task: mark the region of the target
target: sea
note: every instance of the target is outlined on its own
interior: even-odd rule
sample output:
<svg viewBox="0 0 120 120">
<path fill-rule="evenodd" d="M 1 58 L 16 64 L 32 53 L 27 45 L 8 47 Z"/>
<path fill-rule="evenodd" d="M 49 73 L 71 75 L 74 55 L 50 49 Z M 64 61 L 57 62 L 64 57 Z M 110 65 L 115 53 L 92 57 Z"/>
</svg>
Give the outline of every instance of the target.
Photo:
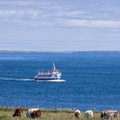
<svg viewBox="0 0 120 120">
<path fill-rule="evenodd" d="M 107 109 L 113 109 L 120 110 L 120 52 L 111 52 L 101 51 L 95 52 L 97 51 L 87 52 L 16 52 L 2 51 L 0 54 L 0 107 L 16 107 L 20 106 L 25 108 L 38 107 L 42 109 L 73 109 L 71 110 L 80 109 L 82 112 L 89 109 L 97 111 L 101 111 Z M 53 63 L 55 64 L 57 69 L 59 69 L 62 73 L 62 77 L 61 79 L 65 81 L 58 82 L 39 82 L 34 80 L 34 76 L 36 75 L 38 71 L 49 71 L 52 67 Z"/>
</svg>

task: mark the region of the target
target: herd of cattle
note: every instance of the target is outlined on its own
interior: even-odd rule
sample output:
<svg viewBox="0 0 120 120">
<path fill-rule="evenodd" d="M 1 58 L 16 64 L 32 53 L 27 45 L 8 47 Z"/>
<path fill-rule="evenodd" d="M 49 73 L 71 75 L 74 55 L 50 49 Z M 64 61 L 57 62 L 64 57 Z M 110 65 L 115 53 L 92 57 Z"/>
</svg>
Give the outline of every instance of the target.
<svg viewBox="0 0 120 120">
<path fill-rule="evenodd" d="M 103 119 L 106 119 L 111 120 L 113 118 L 118 118 L 119 116 L 119 112 L 116 110 L 104 110 L 106 111 L 102 111 L 100 116 L 102 120 Z M 86 112 L 84 113 L 87 118 L 93 118 L 94 116 L 94 114 L 92 110 L 86 110 L 88 111 L 84 111 Z M 81 114 L 80 110 L 75 110 L 75 117 L 78 118 L 79 118 Z"/>
<path fill-rule="evenodd" d="M 102 118 L 107 119 L 111 120 L 109 119 L 114 118 L 118 118 L 119 116 L 119 112 L 116 110 L 104 110 L 106 111 L 102 111 L 100 116 L 101 118 L 102 120 Z M 25 116 L 31 118 L 40 118 L 41 116 L 41 110 L 38 108 L 30 108 L 32 109 L 28 109 L 28 111 L 27 111 Z M 21 114 L 22 116 L 23 110 L 20 106 L 19 108 L 16 108 L 14 113 L 13 116 L 14 117 L 19 116 L 20 118 Z M 94 112 L 92 110 L 88 110 L 84 112 L 85 117 L 89 118 L 93 118 L 94 116 Z M 76 118 L 80 118 L 81 114 L 81 111 L 78 109 L 74 111 L 74 115 Z"/>
<path fill-rule="evenodd" d="M 26 114 L 26 117 L 33 118 L 37 118 L 41 117 L 41 110 L 38 108 L 31 108 L 30 110 L 29 108 Z M 23 110 L 20 106 L 19 108 L 16 108 L 15 113 L 14 111 L 13 117 L 19 116 L 20 118 L 21 114 L 22 116 Z"/>
</svg>

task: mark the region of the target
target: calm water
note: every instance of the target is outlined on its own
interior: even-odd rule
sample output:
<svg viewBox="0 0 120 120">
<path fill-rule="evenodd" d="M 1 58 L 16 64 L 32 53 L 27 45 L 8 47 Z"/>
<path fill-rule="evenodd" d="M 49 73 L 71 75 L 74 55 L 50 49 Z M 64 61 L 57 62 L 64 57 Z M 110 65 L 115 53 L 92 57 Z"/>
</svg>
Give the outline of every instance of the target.
<svg viewBox="0 0 120 120">
<path fill-rule="evenodd" d="M 13 107 L 21 106 L 24 107 L 33 107 L 48 108 L 52 109 L 57 108 L 70 108 L 74 109 L 78 108 L 82 111 L 89 109 L 95 109 L 99 111 L 106 109 L 115 109 L 120 110 L 120 52 L 82 52 L 80 53 L 0 53 L 0 106 Z M 66 81 L 61 83 L 47 82 L 37 82 L 32 79 L 36 74 L 38 70 L 47 70 L 51 69 L 53 61 L 55 63 L 57 68 L 62 72 L 62 78 Z"/>
</svg>

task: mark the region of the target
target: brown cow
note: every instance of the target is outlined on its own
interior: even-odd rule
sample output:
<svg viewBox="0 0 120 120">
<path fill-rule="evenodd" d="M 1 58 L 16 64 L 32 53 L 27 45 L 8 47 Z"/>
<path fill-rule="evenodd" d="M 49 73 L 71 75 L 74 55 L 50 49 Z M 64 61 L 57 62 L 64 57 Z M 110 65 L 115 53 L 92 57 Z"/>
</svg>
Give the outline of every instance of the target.
<svg viewBox="0 0 120 120">
<path fill-rule="evenodd" d="M 19 108 L 16 108 L 14 113 L 13 116 L 13 117 L 17 116 L 21 116 L 22 112 L 23 114 L 23 110 L 20 106 Z"/>
<path fill-rule="evenodd" d="M 36 118 L 41 117 L 41 111 L 39 110 L 35 110 L 37 111 L 33 111 L 31 114 L 31 118 Z"/>
<path fill-rule="evenodd" d="M 41 110 L 38 108 L 31 108 L 30 110 L 29 108 L 26 114 L 26 117 L 36 118 L 41 117 Z"/>
</svg>

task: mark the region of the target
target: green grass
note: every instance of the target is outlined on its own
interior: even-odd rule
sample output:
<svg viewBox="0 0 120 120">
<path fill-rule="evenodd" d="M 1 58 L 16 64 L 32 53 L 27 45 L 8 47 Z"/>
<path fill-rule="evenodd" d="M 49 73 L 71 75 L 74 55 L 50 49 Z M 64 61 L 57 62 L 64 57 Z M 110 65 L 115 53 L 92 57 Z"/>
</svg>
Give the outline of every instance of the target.
<svg viewBox="0 0 120 120">
<path fill-rule="evenodd" d="M 88 119 L 86 119 L 86 116 L 85 118 L 84 113 L 82 113 L 79 119 L 76 119 L 74 115 L 74 111 L 70 109 L 57 109 L 57 108 L 52 110 L 48 110 L 42 109 L 41 111 L 42 113 L 41 118 L 40 118 L 34 120 L 40 120 L 38 119 L 43 120 L 101 120 L 100 116 L 100 112 L 94 112 L 94 118 Z M 12 117 L 13 114 L 15 109 L 13 108 L 0 108 L 0 120 L 32 120 L 32 118 L 27 118 L 25 117 L 27 110 L 28 109 L 24 109 L 24 111 L 21 117 Z"/>
</svg>

